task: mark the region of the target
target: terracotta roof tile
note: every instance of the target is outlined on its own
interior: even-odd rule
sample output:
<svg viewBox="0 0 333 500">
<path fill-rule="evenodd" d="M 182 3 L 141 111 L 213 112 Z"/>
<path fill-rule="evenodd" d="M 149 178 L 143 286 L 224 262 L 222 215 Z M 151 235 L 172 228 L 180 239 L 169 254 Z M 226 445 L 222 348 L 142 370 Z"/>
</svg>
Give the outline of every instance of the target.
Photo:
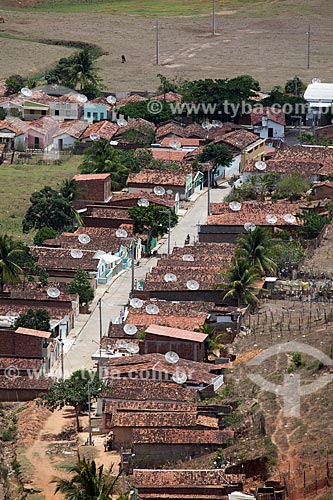
<svg viewBox="0 0 333 500">
<path fill-rule="evenodd" d="M 188 411 L 184 412 L 151 411 L 133 412 L 116 411 L 112 415 L 111 425 L 114 427 L 192 427 L 196 425 L 196 421 L 197 413 Z"/>
<path fill-rule="evenodd" d="M 16 333 L 23 335 L 31 336 L 46 339 L 50 338 L 50 337 L 52 333 L 44 331 L 27 328 L 20 327 L 15 330 Z"/>
<path fill-rule="evenodd" d="M 149 333 L 155 335 L 173 338 L 174 339 L 180 339 L 185 340 L 202 343 L 207 338 L 207 334 L 175 328 L 160 326 L 155 324 L 151 324 L 146 330 L 146 333 Z"/>
<path fill-rule="evenodd" d="M 128 186 L 139 184 L 147 185 L 153 187 L 158 185 L 165 186 L 185 186 L 186 180 L 187 175 L 178 171 L 170 170 L 156 170 L 144 169 L 139 172 L 133 172 L 129 174 L 127 182 Z"/>
<path fill-rule="evenodd" d="M 91 134 L 95 134 L 99 135 L 101 139 L 111 140 L 114 135 L 116 134 L 120 127 L 116 124 L 105 120 L 100 121 L 89 125 L 79 139 L 89 139 Z"/>
<path fill-rule="evenodd" d="M 159 148 L 155 147 L 157 148 L 151 148 L 152 155 L 155 160 L 160 160 L 170 162 L 178 162 L 183 160 L 187 153 L 187 151 L 179 151 L 168 148 Z"/>
<path fill-rule="evenodd" d="M 119 250 L 122 241 L 116 235 L 116 228 L 83 227 L 79 227 L 75 233 L 63 233 L 52 239 L 46 240 L 43 242 L 43 246 L 51 247 L 72 248 L 77 248 L 87 250 L 92 250 L 96 251 L 101 250 L 107 253 L 111 252 L 116 254 Z M 80 243 L 78 236 L 82 234 L 87 234 L 90 238 L 90 242 L 85 244 Z"/>
<path fill-rule="evenodd" d="M 73 180 L 78 181 L 100 180 L 105 180 L 110 178 L 110 173 L 102 173 L 98 174 L 78 174 L 74 176 L 73 175 Z"/>
<path fill-rule="evenodd" d="M 199 147 L 200 145 L 200 140 L 196 138 L 187 138 L 179 137 L 181 138 L 177 138 L 177 140 L 181 145 L 183 147 Z M 170 137 L 164 137 L 161 142 L 161 145 L 167 147 L 171 147 L 170 144 L 173 144 L 174 138 Z"/>
<path fill-rule="evenodd" d="M 124 132 L 134 129 L 139 130 L 144 130 L 148 128 L 149 129 L 153 131 L 155 131 L 155 125 L 151 122 L 148 121 L 141 118 L 137 118 L 129 122 L 126 126 L 119 128 L 116 134 L 115 135 L 117 138 L 122 136 Z"/>
<path fill-rule="evenodd" d="M 96 272 L 99 261 L 99 259 L 94 259 L 95 251 L 86 250 L 82 250 L 83 254 L 82 258 L 72 258 L 70 249 L 41 247 L 31 247 L 30 250 L 33 256 L 38 259 L 38 265 L 42 266 L 49 270 L 53 269 L 60 270 L 76 271 L 77 269 L 82 268 L 87 271 Z M 75 247 L 78 248 L 79 244 Z"/>
<path fill-rule="evenodd" d="M 133 436 L 132 440 L 133 444 L 157 444 L 161 443 L 176 444 L 214 444 L 219 445 L 225 443 L 234 437 L 234 432 L 230 430 L 203 430 L 181 429 L 143 429 L 135 428 L 133 431 Z"/>
<path fill-rule="evenodd" d="M 170 92 L 156 96 L 153 97 L 153 100 L 164 100 L 167 102 L 175 102 L 180 103 L 182 102 L 182 98 L 183 96 L 181 94 L 173 92 L 170 91 Z"/>
<path fill-rule="evenodd" d="M 109 397 L 118 400 L 132 401 L 178 402 L 196 403 L 197 399 L 196 391 L 182 387 L 175 383 L 171 382 L 164 382 L 153 380 L 123 378 L 121 379 L 112 379 L 109 387 L 103 389 L 101 393 L 101 397 Z"/>
<path fill-rule="evenodd" d="M 133 483 L 136 488 L 154 488 L 158 487 L 171 488 L 187 488 L 216 486 L 220 488 L 227 485 L 239 483 L 245 481 L 245 475 L 225 474 L 221 469 L 200 469 L 202 470 L 184 469 L 167 470 L 159 469 L 133 469 Z"/>
<path fill-rule="evenodd" d="M 59 129 L 54 135 L 53 133 L 53 137 L 56 137 L 63 134 L 67 134 L 77 139 L 78 139 L 87 128 L 88 126 L 87 122 L 86 122 L 82 120 L 70 120 L 72 121 L 65 122 L 61 122 L 60 125 Z"/>
<path fill-rule="evenodd" d="M 9 378 L 6 376 L 0 376 L 0 389 L 6 389 L 15 391 L 16 390 L 44 390 L 49 389 L 53 386 L 53 381 L 51 378 L 45 377 L 32 378 L 30 377 L 21 376 L 14 378 Z M 16 396 L 14 393 L 13 397 L 16 402 Z"/>
<path fill-rule="evenodd" d="M 158 127 L 156 131 L 156 138 L 159 140 L 169 135 L 170 134 L 172 134 L 179 137 L 185 137 L 185 127 L 175 123 L 168 123 Z"/>
<path fill-rule="evenodd" d="M 256 142 L 261 140 L 259 137 L 251 132 L 244 130 L 236 130 L 236 131 L 225 134 L 220 138 L 216 139 L 212 142 L 218 143 L 216 142 L 222 142 L 230 146 L 235 148 L 240 151 L 243 150 L 245 144 L 246 147 Z"/>
<path fill-rule="evenodd" d="M 144 412 L 148 412 L 152 411 L 157 412 L 165 411 L 166 412 L 196 412 L 197 408 L 197 404 L 192 402 L 182 401 L 170 402 L 152 401 L 126 400 L 112 399 L 108 398 L 105 400 L 104 413 L 111 413 L 116 410 L 119 411 L 126 411 L 131 414 L 133 411 L 138 412 L 142 411 Z"/>
<path fill-rule="evenodd" d="M 286 125 L 285 117 L 285 113 L 280 109 L 272 107 L 262 107 L 260 106 L 253 109 L 250 114 L 251 124 L 254 125 L 261 125 L 263 116 L 267 116 L 268 120 L 272 121 L 281 125 L 284 126 Z"/>
<path fill-rule="evenodd" d="M 43 359 L 39 358 L 32 358 L 14 357 L 0 356 L 0 371 L 3 371 L 10 367 L 15 367 L 18 371 L 35 370 L 40 370 L 43 363 Z"/>
</svg>

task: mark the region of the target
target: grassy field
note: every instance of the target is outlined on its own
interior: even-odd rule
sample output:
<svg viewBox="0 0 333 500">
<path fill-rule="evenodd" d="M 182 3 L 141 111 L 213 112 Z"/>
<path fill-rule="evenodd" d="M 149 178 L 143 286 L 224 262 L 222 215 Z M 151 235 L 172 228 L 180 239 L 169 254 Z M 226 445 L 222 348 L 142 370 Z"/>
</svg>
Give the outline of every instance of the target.
<svg viewBox="0 0 333 500">
<path fill-rule="evenodd" d="M 61 165 L 36 165 L 32 164 L 14 165 L 0 165 L 0 234 L 6 233 L 13 236 L 21 241 L 31 242 L 32 238 L 31 235 L 26 235 L 22 233 L 22 219 L 26 211 L 30 204 L 29 200 L 32 192 L 37 191 L 47 185 L 54 188 L 65 178 L 72 177 L 76 172 L 82 157 L 74 156 Z"/>
</svg>

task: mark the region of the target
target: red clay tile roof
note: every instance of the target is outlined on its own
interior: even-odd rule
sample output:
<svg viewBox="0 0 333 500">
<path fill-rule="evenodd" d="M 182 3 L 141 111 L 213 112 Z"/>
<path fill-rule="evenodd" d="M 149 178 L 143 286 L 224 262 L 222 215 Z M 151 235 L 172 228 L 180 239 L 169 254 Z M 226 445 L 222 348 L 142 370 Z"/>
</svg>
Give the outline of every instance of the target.
<svg viewBox="0 0 333 500">
<path fill-rule="evenodd" d="M 157 325 L 156 324 L 152 324 L 146 329 L 146 333 L 148 333 L 159 336 L 170 337 L 174 339 L 180 339 L 185 340 L 202 343 L 207 338 L 207 334 L 175 328 L 171 328 Z"/>
<path fill-rule="evenodd" d="M 117 101 L 114 107 L 115 108 L 119 108 L 124 106 L 130 103 L 141 102 L 147 100 L 146 98 L 137 94 L 134 94 Z"/>
<path fill-rule="evenodd" d="M 58 131 L 54 134 L 53 133 L 53 137 L 56 137 L 63 134 L 67 134 L 77 139 L 78 139 L 87 128 L 88 126 L 87 122 L 86 122 L 82 120 L 70 120 L 72 121 L 64 122 L 60 122 L 60 127 Z"/>
<path fill-rule="evenodd" d="M 328 175 L 333 172 L 333 147 L 309 146 L 284 146 L 283 148 L 279 149 L 274 157 L 274 160 L 284 160 L 290 162 L 298 161 L 311 162 L 316 162 L 322 166 L 320 170 L 317 173 L 321 175 Z"/>
<path fill-rule="evenodd" d="M 187 488 L 191 489 L 197 487 L 201 488 L 204 487 L 217 486 L 221 488 L 230 484 L 235 484 L 243 482 L 245 479 L 245 475 L 226 474 L 220 469 L 199 469 L 201 470 L 185 469 L 166 470 L 160 469 L 134 469 L 132 477 L 133 479 L 133 485 L 137 488 L 154 488 L 158 487 L 169 488 Z"/>
<path fill-rule="evenodd" d="M 198 138 L 204 140 L 206 139 L 207 134 L 206 130 L 203 129 L 202 126 L 196 123 L 192 123 L 194 124 L 187 125 L 185 129 L 185 137 L 190 138 Z"/>
<path fill-rule="evenodd" d="M 14 357 L 0 356 L 0 371 L 6 370 L 6 368 L 15 367 L 18 371 L 35 370 L 39 371 L 43 363 L 43 359 L 39 358 L 32 358 Z"/>
<path fill-rule="evenodd" d="M 153 123 L 148 121 L 141 118 L 137 118 L 129 122 L 126 126 L 119 128 L 116 134 L 115 135 L 117 138 L 122 136 L 124 132 L 134 129 L 140 130 L 150 129 L 154 131 L 156 127 Z"/>
<path fill-rule="evenodd" d="M 144 169 L 139 172 L 133 172 L 129 174 L 127 182 L 128 186 L 139 184 L 147 185 L 153 187 L 158 185 L 167 186 L 182 186 L 182 187 L 186 185 L 186 179 L 187 175 L 181 172 L 173 170 L 166 170 Z"/>
<path fill-rule="evenodd" d="M 14 391 L 19 390 L 46 390 L 51 388 L 54 382 L 51 378 L 45 377 L 32 378 L 30 377 L 21 376 L 14 378 L 9 378 L 6 376 L 0 376 L 0 389 L 5 389 L 13 391 L 13 401 L 17 401 L 17 397 Z"/>
<path fill-rule="evenodd" d="M 155 160 L 160 160 L 170 162 L 179 162 L 183 160 L 187 153 L 187 151 L 179 151 L 168 148 L 169 149 L 163 148 L 159 148 L 155 147 L 157 148 L 151 148 L 152 155 Z"/>
<path fill-rule="evenodd" d="M 13 286 L 6 285 L 4 290 L 10 292 L 10 297 L 13 299 L 33 300 L 37 302 L 40 301 L 45 301 L 54 302 L 55 299 L 53 299 L 48 296 L 47 293 L 48 288 L 52 287 L 56 287 L 61 291 L 60 296 L 56 300 L 59 302 L 70 302 L 76 299 L 76 296 L 68 293 L 68 286 L 66 282 L 49 281 L 47 285 L 43 286 L 36 282 L 24 282 L 20 284 Z"/>
<path fill-rule="evenodd" d="M 54 238 L 43 241 L 43 246 L 51 247 L 74 248 L 78 248 L 86 250 L 92 250 L 96 251 L 101 250 L 107 253 L 111 252 L 116 254 L 119 250 L 122 240 L 117 237 L 115 228 L 81 227 L 74 233 L 63 233 Z M 80 243 L 77 237 L 81 234 L 86 234 L 90 236 L 90 242 L 85 244 Z"/>
<path fill-rule="evenodd" d="M 35 120 L 29 124 L 29 129 L 38 130 L 36 131 L 42 132 L 49 133 L 53 131 L 54 132 L 59 129 L 60 125 L 58 121 L 49 116 L 43 116 L 40 118 Z"/>
<path fill-rule="evenodd" d="M 268 159 L 265 161 L 266 165 L 266 170 L 262 173 L 267 173 L 272 172 L 284 175 L 288 175 L 293 172 L 297 172 L 302 174 L 309 178 L 314 175 L 318 174 L 322 166 L 318 161 L 314 160 L 314 161 L 303 159 L 278 159 L 274 156 L 272 159 Z M 246 162 L 244 169 L 245 172 L 251 172 L 260 175 L 259 170 L 255 167 L 256 161 L 250 160 Z"/>
<path fill-rule="evenodd" d="M 286 125 L 285 117 L 285 113 L 280 109 L 272 107 L 262 107 L 260 106 L 253 109 L 250 114 L 251 124 L 255 126 L 256 125 L 261 125 L 263 116 L 267 116 L 268 120 L 272 121 L 281 125 L 284 126 Z"/>
<path fill-rule="evenodd" d="M 196 391 L 182 387 L 175 383 L 171 382 L 163 382 L 155 380 L 134 379 L 126 378 L 120 379 L 111 379 L 109 387 L 103 389 L 101 393 L 101 397 L 127 401 L 153 401 L 162 403 L 163 402 L 181 402 L 196 403 L 197 399 Z"/>
<path fill-rule="evenodd" d="M 331 188 L 332 190 L 333 186 L 333 181 L 323 181 L 325 182 L 320 182 L 313 185 L 313 189 L 315 189 L 319 187 L 324 187 Z"/>
<path fill-rule="evenodd" d="M 134 428 L 132 442 L 134 444 L 211 444 L 215 444 L 217 445 L 225 443 L 234 437 L 234 432 L 230 430 L 204 430 L 182 429 L 142 429 Z"/>
<path fill-rule="evenodd" d="M 263 141 L 261 138 L 251 132 L 244 130 L 236 130 L 236 131 L 225 134 L 221 137 L 212 141 L 215 143 L 222 142 L 240 151 L 243 150 L 245 144 L 246 147 L 258 141 Z"/>
<path fill-rule="evenodd" d="M 174 412 L 160 411 L 156 412 L 152 411 L 132 412 L 117 411 L 112 414 L 111 426 L 114 427 L 194 427 L 196 423 L 197 412 L 188 412 L 190 411 L 182 412 Z"/>
<path fill-rule="evenodd" d="M 181 94 L 170 91 L 170 92 L 156 96 L 153 97 L 153 100 L 164 100 L 167 102 L 175 102 L 180 103 L 182 102 L 182 98 L 183 96 Z"/>
<path fill-rule="evenodd" d="M 94 259 L 95 251 L 86 250 L 82 250 L 83 254 L 82 258 L 72 258 L 70 249 L 42 247 L 36 247 L 30 247 L 31 254 L 38 259 L 38 265 L 42 266 L 49 270 L 66 270 L 75 271 L 81 267 L 87 271 L 96 272 L 99 263 L 99 259 Z M 79 248 L 78 244 L 75 248 Z"/>
<path fill-rule="evenodd" d="M 200 426 L 211 428 L 219 429 L 219 419 L 214 417 L 211 417 L 203 415 L 198 415 L 197 418 L 196 424 Z"/>
<path fill-rule="evenodd" d="M 0 315 L 6 315 L 8 311 L 12 311 L 19 314 L 27 313 L 30 308 L 35 311 L 41 308 L 45 310 L 50 314 L 51 320 L 59 320 L 63 319 L 65 315 L 71 316 L 73 312 L 72 306 L 67 305 L 54 299 L 52 303 L 51 300 L 46 307 L 43 303 L 42 308 L 38 301 L 31 303 L 31 299 L 27 304 L 22 303 L 23 298 L 19 304 L 15 303 L 15 299 L 11 299 L 7 300 L 2 299 L 3 304 L 0 305 Z"/>
<path fill-rule="evenodd" d="M 122 193 L 115 195 L 113 195 L 111 199 L 107 202 L 108 205 L 115 206 L 119 205 L 124 207 L 128 206 L 124 204 L 123 201 L 128 200 L 138 200 L 143 198 L 148 200 L 150 203 L 158 205 L 166 206 L 172 209 L 175 205 L 175 195 L 171 194 L 166 194 L 159 196 L 152 193 L 148 193 L 144 191 L 140 191 L 133 193 Z M 128 207 L 134 206 L 133 204 L 129 204 Z"/>
<path fill-rule="evenodd" d="M 197 408 L 197 404 L 192 402 L 183 401 L 179 402 L 142 401 L 134 400 L 122 400 L 112 399 L 106 398 L 103 413 L 111 413 L 116 410 L 119 411 L 126 411 L 131 414 L 133 411 L 140 412 L 140 411 L 147 412 L 153 411 L 156 412 L 166 411 L 167 412 L 196 412 Z"/>
<path fill-rule="evenodd" d="M 110 173 L 102 173 L 98 174 L 78 174 L 74 176 L 73 175 L 73 180 L 78 181 L 100 180 L 105 180 L 110 178 Z"/>
<path fill-rule="evenodd" d="M 199 147 L 200 145 L 200 140 L 196 138 L 185 138 L 181 137 L 176 139 L 181 145 L 183 147 Z M 164 137 L 161 142 L 161 145 L 167 147 L 171 147 L 170 144 L 174 144 L 173 143 L 175 139 L 171 137 Z"/>
<path fill-rule="evenodd" d="M 103 139 L 110 140 L 117 132 L 119 130 L 119 126 L 115 123 L 106 120 L 102 120 L 92 124 L 88 126 L 85 131 L 81 136 L 80 139 L 89 139 L 91 134 L 98 134 L 102 140 Z"/>
<path fill-rule="evenodd" d="M 50 332 L 42 331 L 28 328 L 20 327 L 15 330 L 16 333 L 23 335 L 31 336 L 35 337 L 46 338 L 46 339 L 50 338 L 50 337 L 52 333 Z"/>
<path fill-rule="evenodd" d="M 170 134 L 181 137 L 185 137 L 185 127 L 175 123 L 167 123 L 167 124 L 159 126 L 156 131 L 156 139 L 160 140 L 164 137 L 168 136 Z"/>
<path fill-rule="evenodd" d="M 19 118 L 15 117 L 8 117 L 7 119 L 3 120 L 0 121 L 0 130 L 7 129 L 11 130 L 13 132 L 17 135 L 20 135 L 24 133 L 29 129 L 30 123 L 25 122 Z"/>
</svg>

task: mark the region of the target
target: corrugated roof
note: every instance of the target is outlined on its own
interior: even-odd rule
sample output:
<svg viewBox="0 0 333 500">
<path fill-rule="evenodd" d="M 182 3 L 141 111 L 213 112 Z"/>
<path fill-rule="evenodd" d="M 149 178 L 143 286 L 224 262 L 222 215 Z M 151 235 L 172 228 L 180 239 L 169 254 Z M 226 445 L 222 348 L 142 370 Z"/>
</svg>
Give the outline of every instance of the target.
<svg viewBox="0 0 333 500">
<path fill-rule="evenodd" d="M 304 94 L 304 99 L 308 101 L 317 100 L 324 100 L 333 101 L 333 84 L 331 83 L 323 83 L 315 82 L 317 83 L 313 83 L 309 84 Z"/>
</svg>

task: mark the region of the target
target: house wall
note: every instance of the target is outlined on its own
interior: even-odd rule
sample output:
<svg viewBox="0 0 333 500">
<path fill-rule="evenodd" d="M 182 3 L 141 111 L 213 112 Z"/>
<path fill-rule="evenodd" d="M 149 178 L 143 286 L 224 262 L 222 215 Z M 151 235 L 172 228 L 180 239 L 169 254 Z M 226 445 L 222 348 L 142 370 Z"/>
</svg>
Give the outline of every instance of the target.
<svg viewBox="0 0 333 500">
<path fill-rule="evenodd" d="M 30 357 L 42 357 L 42 347 L 43 339 L 36 337 L 25 335 L 19 334 L 12 330 L 0 330 L 0 356 L 7 356 Z"/>
<path fill-rule="evenodd" d="M 73 137 L 65 133 L 57 136 L 53 139 L 53 144 L 54 148 L 59 150 L 70 149 L 74 147 L 76 139 Z M 60 142 L 62 139 L 62 148 Z"/>
<path fill-rule="evenodd" d="M 45 389 L 10 389 L 0 388 L 0 402 L 19 402 L 30 401 L 35 399 L 41 395 L 42 393 L 46 393 L 48 391 Z"/>
<path fill-rule="evenodd" d="M 265 152 L 265 141 L 260 139 L 255 143 L 250 145 L 246 148 L 246 152 L 245 154 L 241 154 L 241 162 L 242 170 L 244 167 L 244 162 L 250 160 L 261 160 L 264 158 Z"/>
<path fill-rule="evenodd" d="M 174 301 L 187 301 L 210 302 L 214 302 L 218 304 L 222 303 L 221 299 L 223 295 L 220 290 L 199 290 L 195 291 L 183 290 L 155 290 L 149 291 L 145 290 L 141 291 L 137 290 L 135 292 L 135 297 L 138 297 L 144 300 L 148 300 L 151 298 L 155 298 L 163 300 Z"/>
<path fill-rule="evenodd" d="M 205 352 L 204 343 L 175 339 L 155 335 L 150 333 L 146 333 L 144 342 L 140 344 L 140 353 L 142 354 L 159 353 L 164 354 L 169 351 L 174 351 L 178 353 L 181 358 L 197 361 L 204 361 Z"/>
<path fill-rule="evenodd" d="M 223 446 L 222 444 L 165 444 L 154 443 L 150 444 L 132 444 L 133 452 L 136 456 L 135 459 L 140 466 L 141 467 L 150 467 L 161 466 L 168 462 L 175 462 L 181 459 L 188 459 L 198 457 L 204 454 L 215 451 Z"/>
<path fill-rule="evenodd" d="M 90 227 L 101 227 L 118 228 L 120 225 L 125 224 L 133 224 L 133 220 L 131 219 L 113 219 L 105 217 L 100 217 L 82 216 L 82 219 L 85 226 Z"/>
<path fill-rule="evenodd" d="M 29 107 L 25 108 L 23 105 L 23 119 L 26 120 L 30 121 L 38 119 L 44 116 L 49 116 L 49 108 L 45 107 L 41 108 L 37 107 L 35 108 Z"/>
<path fill-rule="evenodd" d="M 87 102 L 84 106 L 84 120 L 88 121 L 88 123 L 91 123 L 107 119 L 107 106 L 104 104 L 87 104 Z"/>
<path fill-rule="evenodd" d="M 82 114 L 79 107 L 77 103 L 55 102 L 50 102 L 50 116 L 56 120 L 61 121 L 74 120 L 79 119 Z"/>
<path fill-rule="evenodd" d="M 332 188 L 328 186 L 320 186 L 314 188 L 315 196 L 316 199 L 323 199 L 327 198 L 333 200 L 333 188 Z"/>
<path fill-rule="evenodd" d="M 90 200 L 104 202 L 109 199 L 111 192 L 111 178 L 110 176 L 106 179 L 101 179 L 79 180 L 81 179 L 76 180 L 78 189 L 80 196 L 83 200 Z"/>
<path fill-rule="evenodd" d="M 272 138 L 279 139 L 284 139 L 285 133 L 285 127 L 282 125 L 278 123 L 274 122 L 270 120 L 267 120 L 267 126 L 263 127 L 264 126 L 255 126 L 253 130 L 254 133 L 259 134 L 261 138 L 266 139 Z M 273 129 L 273 136 L 271 137 L 268 136 L 268 131 L 269 127 Z"/>
<path fill-rule="evenodd" d="M 112 429 L 114 433 L 114 437 L 113 446 L 115 449 L 119 449 L 122 447 L 127 448 L 131 446 L 132 440 L 132 433 L 133 429 L 130 427 L 112 427 Z"/>
<path fill-rule="evenodd" d="M 229 178 L 236 175 L 239 175 L 240 171 L 241 161 L 241 154 L 237 155 L 238 156 L 233 157 L 230 167 L 224 167 L 224 171 L 223 173 L 225 178 Z"/>
</svg>

